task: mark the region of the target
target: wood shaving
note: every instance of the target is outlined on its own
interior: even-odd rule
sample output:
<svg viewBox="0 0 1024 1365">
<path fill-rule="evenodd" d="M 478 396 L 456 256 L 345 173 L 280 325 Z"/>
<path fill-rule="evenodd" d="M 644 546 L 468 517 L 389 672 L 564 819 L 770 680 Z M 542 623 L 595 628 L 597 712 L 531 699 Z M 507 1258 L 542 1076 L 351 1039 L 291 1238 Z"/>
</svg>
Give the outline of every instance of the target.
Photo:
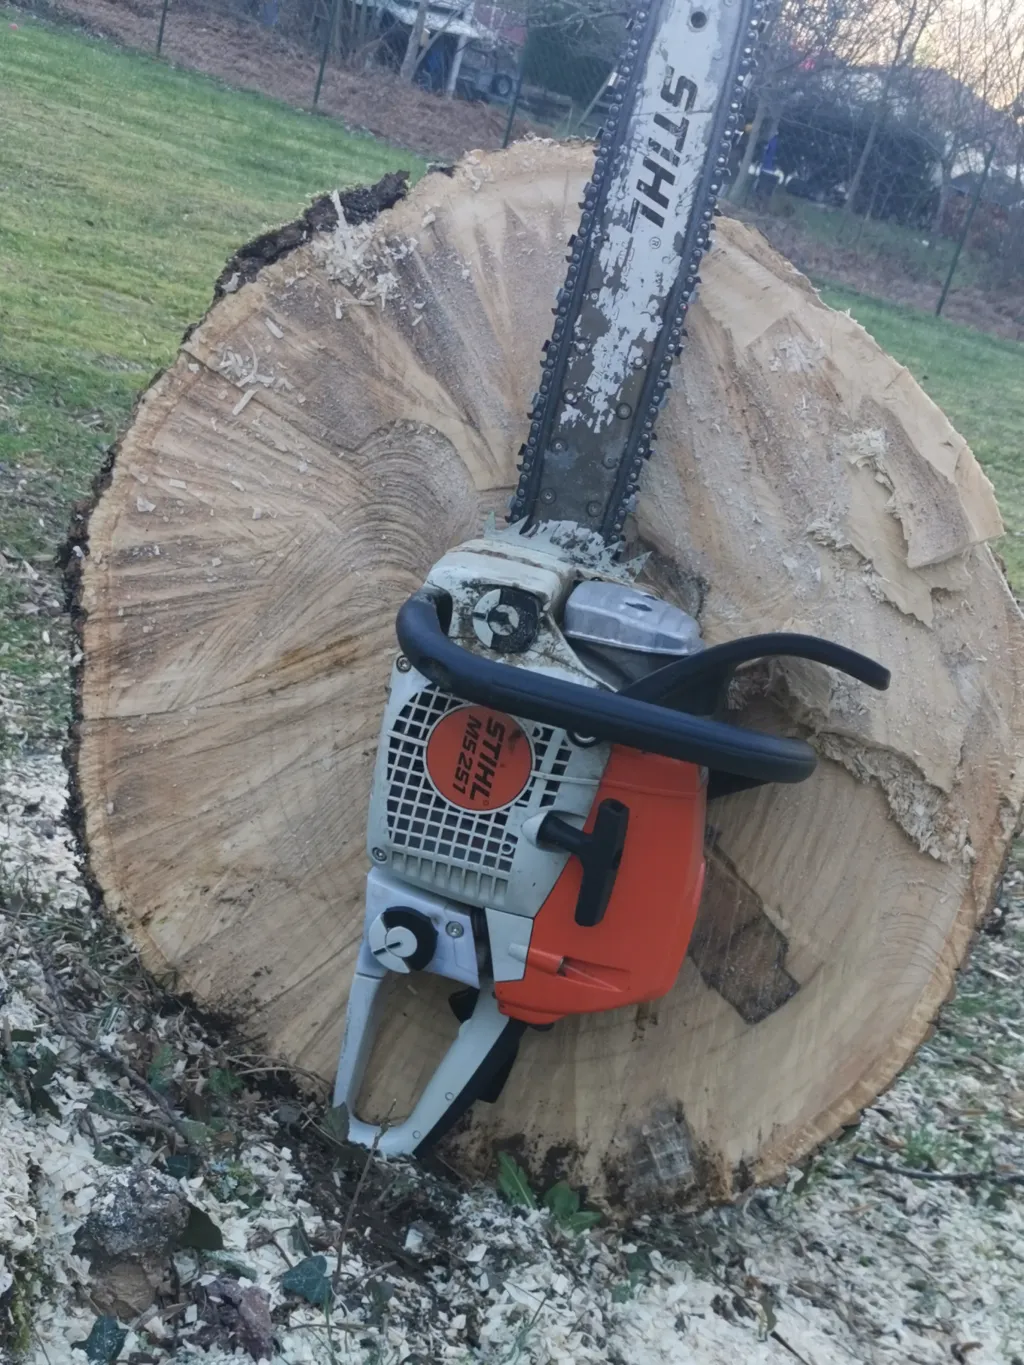
<svg viewBox="0 0 1024 1365">
<path fill-rule="evenodd" d="M 861 1151 L 895 1164 L 934 1161 L 937 1169 L 1024 1170 L 1024 1050 L 1019 983 L 1024 979 L 1024 874 L 1011 867 L 993 919 L 933 1040 L 855 1132 L 791 1174 L 784 1188 L 754 1191 L 736 1206 L 693 1215 L 662 1213 L 574 1238 L 558 1231 L 544 1211 L 512 1210 L 486 1185 L 461 1194 L 416 1166 L 395 1162 L 382 1169 L 383 1188 L 418 1191 L 438 1209 L 438 1222 L 413 1221 L 391 1233 L 409 1263 L 382 1267 L 361 1235 L 345 1247 L 341 1279 L 346 1329 L 331 1329 L 323 1313 L 281 1290 L 281 1275 L 302 1256 L 289 1241 L 298 1222 L 318 1247 L 337 1236 L 295 1145 L 275 1139 L 276 1123 L 257 1109 L 239 1112 L 231 1170 L 243 1170 L 261 1197 L 244 1202 L 232 1196 L 216 1162 L 182 1188 L 223 1232 L 224 1252 L 178 1255 L 177 1345 L 166 1320 L 144 1314 L 129 1323 L 123 1358 L 139 1353 L 158 1364 L 192 1360 L 203 1324 L 200 1295 L 226 1263 L 241 1266 L 270 1297 L 281 1356 L 292 1365 L 355 1365 L 371 1354 L 380 1361 L 512 1362 L 522 1365 L 786 1365 L 941 1365 L 968 1357 L 973 1365 L 1007 1365 L 1023 1348 L 1024 1199 L 1018 1191 L 911 1180 L 856 1164 Z M 131 961 L 133 950 L 97 914 L 80 879 L 72 838 L 61 822 L 67 799 L 64 771 L 56 755 L 20 759 L 0 769 L 0 881 L 8 911 L 0 916 L 0 1026 L 27 1031 L 61 1058 L 50 1092 L 62 1117 L 30 1113 L 10 1096 L 0 1101 L 0 1294 L 15 1288 L 31 1308 L 32 1334 L 24 1365 L 70 1361 L 68 1343 L 86 1338 L 94 1321 L 92 1272 L 75 1250 L 78 1233 L 109 1173 L 80 1124 L 94 1094 L 114 1084 L 94 1057 L 78 1054 L 61 1027 L 39 956 L 41 947 L 57 962 L 70 999 L 91 1000 L 88 956 L 62 947 L 70 925 Z M 167 1034 L 182 1067 L 207 1066 L 217 1044 L 181 1014 L 151 1016 Z M 104 1016 L 103 1046 L 132 1056 L 131 989 L 121 1009 Z M 238 1355 L 215 1345 L 197 1357 L 207 1365 L 237 1365 Z M 108 1144 L 119 1125 L 94 1111 L 91 1120 Z M 118 1136 L 151 1162 L 153 1138 Z M 384 1301 L 368 1286 L 386 1284 Z"/>
</svg>

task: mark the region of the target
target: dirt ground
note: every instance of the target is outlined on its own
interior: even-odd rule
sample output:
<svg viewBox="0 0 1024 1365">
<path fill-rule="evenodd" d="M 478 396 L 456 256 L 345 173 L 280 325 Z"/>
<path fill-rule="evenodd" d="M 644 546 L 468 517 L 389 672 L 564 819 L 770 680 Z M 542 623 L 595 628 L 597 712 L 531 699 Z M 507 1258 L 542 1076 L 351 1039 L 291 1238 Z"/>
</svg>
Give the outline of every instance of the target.
<svg viewBox="0 0 1024 1365">
<path fill-rule="evenodd" d="M 381 69 L 368 74 L 328 65 L 318 108 L 343 120 L 350 129 L 362 130 L 433 159 L 452 160 L 471 149 L 494 149 L 501 144 L 507 117 L 506 108 L 449 99 L 402 84 Z M 174 3 L 168 10 L 162 53 L 170 62 L 217 78 L 234 87 L 254 90 L 300 108 L 310 108 L 319 62 L 315 54 L 254 22 Z M 159 0 L 38 0 L 25 6 L 52 19 L 76 24 L 91 33 L 142 51 L 154 51 L 161 11 Z M 516 120 L 515 134 L 521 136 L 528 126 Z"/>
</svg>

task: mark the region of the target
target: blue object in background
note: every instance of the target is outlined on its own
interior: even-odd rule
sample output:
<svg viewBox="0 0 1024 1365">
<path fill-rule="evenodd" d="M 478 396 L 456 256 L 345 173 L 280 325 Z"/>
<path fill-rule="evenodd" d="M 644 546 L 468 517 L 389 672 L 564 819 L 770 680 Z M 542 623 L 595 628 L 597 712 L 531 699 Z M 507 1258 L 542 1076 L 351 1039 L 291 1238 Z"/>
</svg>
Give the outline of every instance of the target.
<svg viewBox="0 0 1024 1365">
<path fill-rule="evenodd" d="M 424 74 L 425 79 L 423 83 L 433 90 L 443 90 L 445 79 L 445 58 L 441 42 L 435 42 L 427 51 L 421 64 L 421 70 Z"/>
</svg>

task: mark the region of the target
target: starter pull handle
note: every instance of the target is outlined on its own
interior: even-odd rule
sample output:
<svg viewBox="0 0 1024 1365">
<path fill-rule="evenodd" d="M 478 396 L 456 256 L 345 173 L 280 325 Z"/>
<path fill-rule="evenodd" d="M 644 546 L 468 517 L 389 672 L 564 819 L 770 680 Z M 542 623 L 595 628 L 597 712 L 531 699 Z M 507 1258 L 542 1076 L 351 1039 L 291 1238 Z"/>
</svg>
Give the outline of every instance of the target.
<svg viewBox="0 0 1024 1365">
<path fill-rule="evenodd" d="M 575 923 L 585 927 L 592 927 L 600 923 L 606 912 L 623 854 L 629 820 L 629 807 L 615 799 L 605 799 L 599 804 L 592 833 L 585 833 L 554 813 L 546 816 L 537 834 L 539 845 L 560 849 L 576 856 L 582 865 L 583 873 L 575 911 Z"/>
</svg>

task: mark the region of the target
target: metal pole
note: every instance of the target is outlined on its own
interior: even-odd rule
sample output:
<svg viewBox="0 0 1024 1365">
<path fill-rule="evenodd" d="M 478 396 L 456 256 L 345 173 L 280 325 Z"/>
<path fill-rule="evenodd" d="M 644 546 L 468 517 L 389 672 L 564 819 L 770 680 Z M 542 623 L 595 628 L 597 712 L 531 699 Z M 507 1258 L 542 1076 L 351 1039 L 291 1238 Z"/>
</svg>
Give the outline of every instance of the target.
<svg viewBox="0 0 1024 1365">
<path fill-rule="evenodd" d="M 321 91 L 328 55 L 335 28 L 339 0 L 332 0 L 321 55 L 318 73 L 312 102 L 314 107 L 317 105 Z"/>
<path fill-rule="evenodd" d="M 523 83 L 526 59 L 527 45 L 529 37 L 529 27 L 527 31 L 519 61 L 516 83 L 510 103 L 507 121 L 502 142 L 502 148 L 508 148 L 514 120 L 520 98 Z"/>
<path fill-rule="evenodd" d="M 585 122 L 606 90 L 611 84 L 615 76 L 615 69 L 613 68 L 605 78 L 594 96 L 575 123 L 575 129 L 578 131 Z"/>
<path fill-rule="evenodd" d="M 469 41 L 468 37 L 463 36 L 458 39 L 455 55 L 452 60 L 445 89 L 446 98 L 454 98 L 464 53 Z"/>
<path fill-rule="evenodd" d="M 940 316 L 955 274 L 960 256 L 968 235 L 989 172 L 996 148 L 994 141 L 988 149 L 979 181 L 971 202 L 959 239 L 956 245 L 951 263 L 935 311 L 935 317 Z"/>
<path fill-rule="evenodd" d="M 166 19 L 169 5 L 169 0 L 163 0 L 162 8 L 157 39 L 156 46 L 156 54 L 160 55 L 164 36 Z"/>
</svg>

